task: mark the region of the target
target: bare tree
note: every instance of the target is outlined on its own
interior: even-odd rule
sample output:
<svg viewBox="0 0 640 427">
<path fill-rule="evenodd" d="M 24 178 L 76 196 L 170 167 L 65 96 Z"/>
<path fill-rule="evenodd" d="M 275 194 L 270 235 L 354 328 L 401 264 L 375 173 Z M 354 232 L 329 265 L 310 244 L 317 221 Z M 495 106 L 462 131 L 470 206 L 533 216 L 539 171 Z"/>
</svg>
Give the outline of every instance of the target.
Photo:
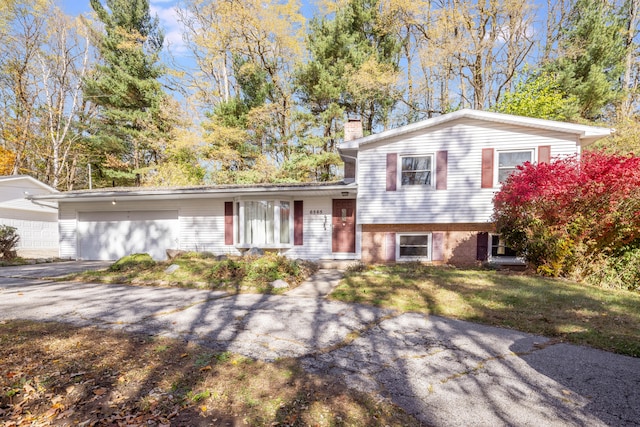
<svg viewBox="0 0 640 427">
<path fill-rule="evenodd" d="M 635 107 L 638 100 L 638 85 L 640 77 L 638 43 L 635 41 L 639 33 L 640 19 L 640 0 L 626 0 L 623 5 L 622 13 L 626 20 L 625 49 L 626 49 L 624 74 L 622 80 L 623 88 L 626 92 L 625 97 L 620 109 L 620 118 L 627 119 L 634 113 Z"/>
<path fill-rule="evenodd" d="M 3 17 L 5 30 L 0 48 L 0 91 L 2 114 L 2 132 L 0 136 L 4 148 L 12 152 L 14 156 L 13 173 L 33 172 L 34 165 L 29 156 L 30 143 L 37 137 L 33 132 L 37 125 L 37 108 L 40 89 L 34 71 L 35 59 L 45 38 L 45 2 L 33 2 L 26 4 L 11 2 L 4 5 L 6 15 Z"/>
<path fill-rule="evenodd" d="M 69 187 L 74 184 L 68 180 L 69 161 L 78 141 L 82 138 L 82 134 L 75 129 L 77 121 L 81 119 L 81 108 L 87 105 L 82 103 L 82 83 L 89 66 L 90 52 L 89 31 L 80 20 L 73 20 L 54 7 L 48 18 L 48 42 L 37 55 L 41 73 L 40 75 L 43 91 L 44 124 L 46 124 L 47 158 L 47 173 L 51 185 L 56 188 L 62 185 Z"/>
</svg>

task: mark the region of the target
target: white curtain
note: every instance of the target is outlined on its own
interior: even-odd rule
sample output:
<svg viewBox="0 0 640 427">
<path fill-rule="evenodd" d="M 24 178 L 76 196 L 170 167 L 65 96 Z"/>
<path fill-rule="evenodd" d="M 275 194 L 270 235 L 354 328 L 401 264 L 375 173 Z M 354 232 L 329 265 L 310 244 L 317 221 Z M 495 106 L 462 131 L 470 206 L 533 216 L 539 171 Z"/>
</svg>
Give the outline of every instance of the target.
<svg viewBox="0 0 640 427">
<path fill-rule="evenodd" d="M 274 244 L 274 201 L 248 201 L 244 203 L 244 244 L 259 245 Z"/>
<path fill-rule="evenodd" d="M 290 203 L 283 200 L 280 204 L 280 243 L 285 244 L 290 243 L 290 222 L 289 217 L 290 219 Z"/>
</svg>

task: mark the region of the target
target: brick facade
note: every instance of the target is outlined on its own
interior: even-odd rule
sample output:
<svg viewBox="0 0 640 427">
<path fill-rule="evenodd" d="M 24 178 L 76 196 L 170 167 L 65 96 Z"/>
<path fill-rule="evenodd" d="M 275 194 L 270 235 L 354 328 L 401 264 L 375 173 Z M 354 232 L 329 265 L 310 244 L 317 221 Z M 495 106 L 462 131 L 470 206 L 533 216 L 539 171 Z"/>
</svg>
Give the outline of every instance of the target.
<svg viewBox="0 0 640 427">
<path fill-rule="evenodd" d="M 432 253 L 441 253 L 441 260 L 433 261 L 433 264 L 447 264 L 463 266 L 477 264 L 477 236 L 479 232 L 493 232 L 493 224 L 376 224 L 376 225 L 362 225 L 362 262 L 367 263 L 392 263 L 396 261 L 396 233 L 425 232 L 439 233 L 443 235 L 442 247 L 437 250 L 433 249 Z"/>
</svg>

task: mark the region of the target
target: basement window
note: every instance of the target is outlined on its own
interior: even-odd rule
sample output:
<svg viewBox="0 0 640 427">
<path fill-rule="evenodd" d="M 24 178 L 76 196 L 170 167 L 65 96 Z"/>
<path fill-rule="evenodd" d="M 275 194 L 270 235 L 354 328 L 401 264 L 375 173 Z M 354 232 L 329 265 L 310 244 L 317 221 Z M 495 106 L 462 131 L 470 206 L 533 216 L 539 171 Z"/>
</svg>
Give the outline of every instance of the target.
<svg viewBox="0 0 640 427">
<path fill-rule="evenodd" d="M 412 233 L 410 234 L 397 234 L 396 251 L 396 260 L 401 261 L 431 261 L 431 233 Z"/>
<path fill-rule="evenodd" d="M 490 243 L 488 260 L 490 263 L 501 264 L 515 264 L 517 265 L 525 263 L 523 258 L 518 256 L 514 250 L 507 246 L 503 238 L 498 234 L 490 234 Z"/>
</svg>

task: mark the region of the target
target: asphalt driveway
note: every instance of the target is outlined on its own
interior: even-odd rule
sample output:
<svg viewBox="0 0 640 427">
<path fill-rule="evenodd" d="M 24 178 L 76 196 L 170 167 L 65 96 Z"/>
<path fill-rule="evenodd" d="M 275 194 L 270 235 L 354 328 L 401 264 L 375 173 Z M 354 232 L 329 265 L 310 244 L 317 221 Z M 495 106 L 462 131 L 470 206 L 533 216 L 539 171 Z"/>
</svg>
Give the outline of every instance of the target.
<svg viewBox="0 0 640 427">
<path fill-rule="evenodd" d="M 194 290 L 51 282 L 29 277 L 54 277 L 43 269 L 36 275 L 0 269 L 0 319 L 52 320 L 190 339 L 219 350 L 227 350 L 268 361 L 280 357 L 298 357 L 308 370 L 339 376 L 351 386 L 377 393 L 392 400 L 429 425 L 440 426 L 511 426 L 640 425 L 640 360 L 588 348 L 559 343 L 535 335 L 432 316 L 395 313 L 371 307 L 332 302 L 317 296 L 228 295 L 220 292 Z"/>
<path fill-rule="evenodd" d="M 114 262 L 110 261 L 63 261 L 61 262 L 56 262 L 17 266 L 0 267 L 0 277 L 9 278 L 56 278 L 65 276 L 74 273 L 78 273 L 90 270 L 96 270 L 106 268 Z"/>
</svg>

